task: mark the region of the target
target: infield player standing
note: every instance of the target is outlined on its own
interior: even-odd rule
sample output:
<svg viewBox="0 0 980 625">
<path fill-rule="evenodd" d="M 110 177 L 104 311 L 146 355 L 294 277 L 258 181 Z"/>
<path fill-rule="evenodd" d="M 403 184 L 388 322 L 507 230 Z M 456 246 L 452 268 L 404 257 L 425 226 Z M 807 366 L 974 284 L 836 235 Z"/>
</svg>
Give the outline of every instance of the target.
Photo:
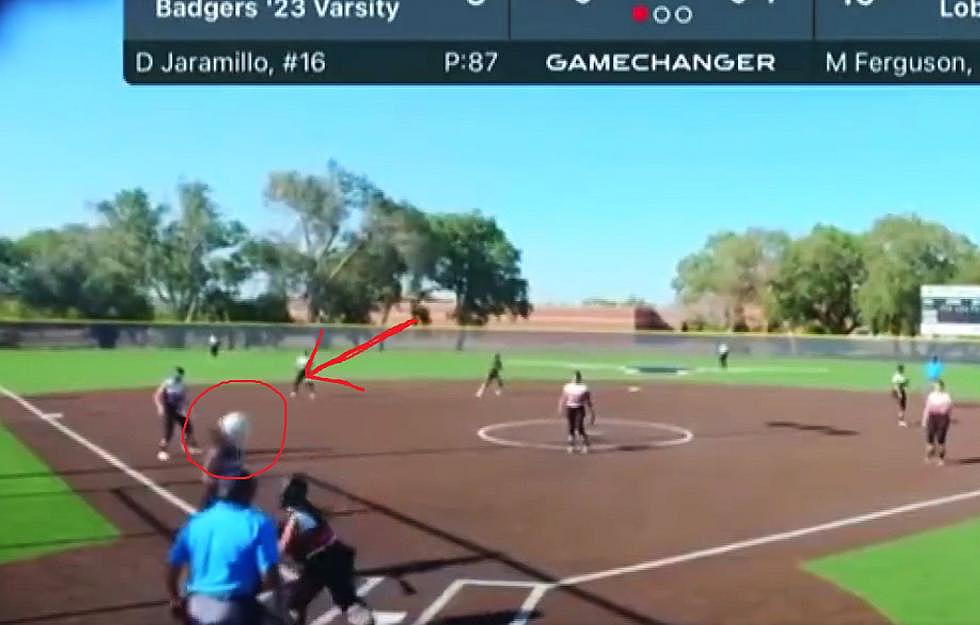
<svg viewBox="0 0 980 625">
<path fill-rule="evenodd" d="M 891 380 L 892 394 L 898 405 L 898 425 L 901 427 L 907 427 L 906 415 L 907 409 L 909 380 L 905 373 L 904 365 L 899 364 Z"/>
<path fill-rule="evenodd" d="M 922 424 L 926 431 L 927 444 L 925 461 L 929 463 L 934 461 L 939 467 L 945 463 L 946 443 L 948 432 L 951 422 L 951 415 L 953 407 L 953 402 L 942 380 L 937 380 L 934 384 L 933 389 L 927 397 L 923 413 Z"/>
<path fill-rule="evenodd" d="M 303 355 L 297 357 L 295 361 L 296 375 L 294 379 L 293 388 L 291 392 L 291 397 L 296 397 L 305 379 L 308 390 L 310 400 L 315 399 L 315 388 L 313 380 L 306 378 L 306 366 L 309 360 L 309 350 L 305 350 Z"/>
<path fill-rule="evenodd" d="M 497 386 L 496 391 L 496 395 L 501 396 L 503 389 L 503 383 L 501 375 L 503 366 L 500 354 L 496 353 L 493 357 L 490 368 L 484 381 L 481 385 L 476 393 L 476 398 L 481 398 L 491 382 L 495 382 Z"/>
<path fill-rule="evenodd" d="M 730 352 L 730 349 L 727 343 L 723 342 L 718 346 L 718 355 L 719 365 L 722 370 L 727 370 L 728 366 L 728 360 Z"/>
<path fill-rule="evenodd" d="M 188 422 L 185 414 L 186 400 L 186 389 L 184 383 L 185 370 L 181 367 L 176 367 L 175 375 L 163 381 L 154 394 L 153 399 L 157 409 L 158 416 L 162 419 L 163 431 L 163 436 L 160 441 L 157 457 L 162 463 L 170 459 L 168 449 L 176 427 L 183 430 L 186 422 L 186 434 L 188 445 L 188 451 L 193 454 L 200 453 L 194 434 L 192 424 Z"/>
<path fill-rule="evenodd" d="M 582 453 L 590 453 L 590 442 L 585 429 L 586 409 L 590 413 L 592 426 L 596 421 L 596 415 L 590 391 L 583 381 L 581 372 L 576 371 L 572 381 L 564 385 L 559 401 L 559 416 L 565 416 L 568 424 L 568 453 L 575 453 L 581 450 Z M 581 449 L 578 442 L 580 438 L 582 443 Z"/>
</svg>

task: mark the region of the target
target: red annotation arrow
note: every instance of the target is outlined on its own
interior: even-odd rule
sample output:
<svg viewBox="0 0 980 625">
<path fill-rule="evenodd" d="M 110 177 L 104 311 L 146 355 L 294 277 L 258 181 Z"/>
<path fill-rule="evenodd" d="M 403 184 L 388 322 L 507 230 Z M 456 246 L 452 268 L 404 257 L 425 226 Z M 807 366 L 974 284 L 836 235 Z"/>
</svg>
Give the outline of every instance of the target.
<svg viewBox="0 0 980 625">
<path fill-rule="evenodd" d="M 418 323 L 418 319 L 410 319 L 384 331 L 368 341 L 349 350 L 314 368 L 313 363 L 325 332 L 322 328 L 305 368 L 305 378 L 345 386 L 361 392 L 366 390 L 346 380 L 318 376 L 317 374 L 329 367 L 346 361 L 355 357 L 374 346 L 401 332 Z"/>
</svg>

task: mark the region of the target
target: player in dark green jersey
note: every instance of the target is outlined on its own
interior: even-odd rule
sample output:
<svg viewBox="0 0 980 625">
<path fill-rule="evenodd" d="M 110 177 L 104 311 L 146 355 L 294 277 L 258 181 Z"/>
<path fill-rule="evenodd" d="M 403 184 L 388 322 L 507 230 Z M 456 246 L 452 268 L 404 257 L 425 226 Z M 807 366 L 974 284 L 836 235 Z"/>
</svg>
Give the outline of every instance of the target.
<svg viewBox="0 0 980 625">
<path fill-rule="evenodd" d="M 504 385 L 502 380 L 501 373 L 503 366 L 500 354 L 496 353 L 493 357 L 490 369 L 484 381 L 481 385 L 476 394 L 476 398 L 481 398 L 489 386 L 491 382 L 495 382 L 497 386 L 496 393 L 499 397 L 502 393 Z"/>
</svg>

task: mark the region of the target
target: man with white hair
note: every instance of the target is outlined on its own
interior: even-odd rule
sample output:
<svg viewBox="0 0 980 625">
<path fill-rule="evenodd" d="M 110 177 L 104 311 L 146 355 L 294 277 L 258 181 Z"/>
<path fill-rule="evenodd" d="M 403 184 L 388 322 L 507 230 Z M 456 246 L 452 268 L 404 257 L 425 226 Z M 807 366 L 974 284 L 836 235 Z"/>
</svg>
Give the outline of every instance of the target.
<svg viewBox="0 0 980 625">
<path fill-rule="evenodd" d="M 201 508 L 207 508 L 214 500 L 217 487 L 222 480 L 215 476 L 225 477 L 238 474 L 244 471 L 244 453 L 250 428 L 247 415 L 240 412 L 230 412 L 219 418 L 216 427 L 212 429 L 212 448 L 207 455 L 204 466 L 210 475 L 204 473 L 205 493 Z"/>
</svg>

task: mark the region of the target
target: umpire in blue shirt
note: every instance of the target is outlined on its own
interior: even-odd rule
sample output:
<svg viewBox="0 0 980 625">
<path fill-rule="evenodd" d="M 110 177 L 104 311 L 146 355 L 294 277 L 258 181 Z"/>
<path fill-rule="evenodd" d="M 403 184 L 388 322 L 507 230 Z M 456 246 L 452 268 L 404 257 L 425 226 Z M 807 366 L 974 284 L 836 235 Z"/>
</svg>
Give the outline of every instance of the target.
<svg viewBox="0 0 980 625">
<path fill-rule="evenodd" d="M 926 380 L 931 383 L 934 383 L 942 379 L 944 367 L 938 355 L 933 355 L 927 363 L 925 367 Z"/>
<path fill-rule="evenodd" d="M 288 622 L 278 567 L 279 561 L 276 526 L 273 520 L 251 504 L 256 490 L 256 479 L 221 480 L 215 492 L 216 500 L 210 507 L 191 516 L 175 537 L 168 556 L 167 588 L 174 614 L 189 625 L 259 625 L 263 622 L 264 610 L 256 598 L 264 590 L 271 590 L 278 618 L 284 623 Z M 181 573 L 187 569 L 185 592 L 181 592 L 179 585 Z M 238 470 L 233 477 L 243 477 L 247 473 Z"/>
</svg>

